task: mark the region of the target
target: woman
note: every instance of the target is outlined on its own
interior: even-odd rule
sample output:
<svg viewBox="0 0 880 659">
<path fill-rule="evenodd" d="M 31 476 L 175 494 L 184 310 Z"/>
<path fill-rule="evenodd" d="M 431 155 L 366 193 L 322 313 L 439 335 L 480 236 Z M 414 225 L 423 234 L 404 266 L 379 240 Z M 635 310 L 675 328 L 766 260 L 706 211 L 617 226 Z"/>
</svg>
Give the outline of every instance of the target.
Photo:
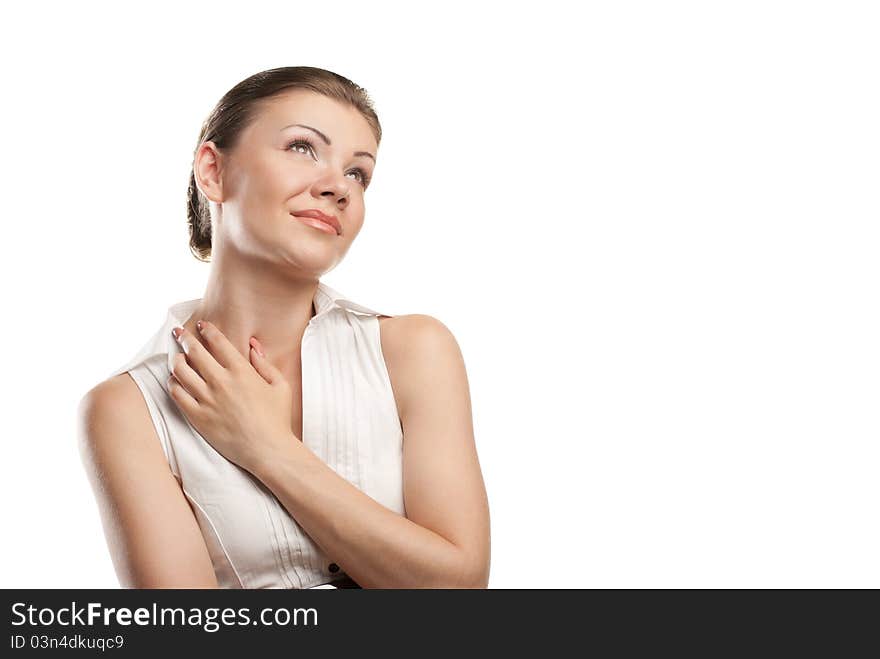
<svg viewBox="0 0 880 659">
<path fill-rule="evenodd" d="M 288 67 L 261 72 L 239 83 L 222 98 L 204 124 L 193 159 L 188 204 L 191 251 L 212 265 L 204 297 L 171 305 L 164 325 L 132 360 L 86 394 L 80 404 L 80 450 L 94 491 L 115 569 L 124 588 L 308 588 L 323 584 L 370 588 L 487 588 L 490 552 L 488 503 L 474 442 L 467 375 L 456 340 L 442 322 L 422 314 L 391 316 L 348 300 L 318 279 L 340 262 L 363 226 L 366 191 L 375 166 L 382 128 L 365 91 L 341 75 L 311 67 Z"/>
</svg>

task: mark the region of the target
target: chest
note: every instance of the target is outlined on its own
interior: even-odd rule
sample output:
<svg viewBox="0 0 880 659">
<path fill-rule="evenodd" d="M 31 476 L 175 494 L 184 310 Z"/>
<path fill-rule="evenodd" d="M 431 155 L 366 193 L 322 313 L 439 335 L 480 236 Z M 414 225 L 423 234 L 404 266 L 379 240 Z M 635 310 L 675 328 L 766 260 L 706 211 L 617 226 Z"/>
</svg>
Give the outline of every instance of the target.
<svg viewBox="0 0 880 659">
<path fill-rule="evenodd" d="M 388 373 L 384 365 L 376 319 L 343 324 L 340 317 L 339 326 L 323 325 L 305 337 L 299 365 L 287 365 L 281 372 L 291 387 L 291 432 L 337 474 L 390 510 L 405 516 L 403 496 L 403 434 Z M 307 587 L 328 581 L 336 575 L 326 570 L 333 557 L 326 556 L 273 494 L 250 473 L 225 459 L 198 435 L 190 433 L 183 415 L 168 414 L 168 440 L 176 457 L 182 486 L 190 496 L 215 566 L 224 583 L 241 584 L 247 588 L 278 587 Z"/>
<path fill-rule="evenodd" d="M 347 353 L 340 350 L 342 343 L 330 344 L 320 340 L 316 341 L 311 338 L 304 342 L 300 351 L 300 361 L 285 368 L 282 372 L 292 388 L 292 400 L 290 426 L 295 437 L 304 442 L 304 433 L 315 427 L 311 419 L 304 421 L 304 407 L 309 414 L 323 416 L 326 421 L 330 408 L 339 406 L 340 384 L 352 395 L 365 401 L 375 397 L 377 392 L 392 402 L 396 414 L 397 408 L 394 393 L 387 378 L 387 367 L 378 369 L 378 373 L 366 374 L 358 371 L 359 361 L 351 358 L 355 353 L 353 346 Z M 382 359 L 381 344 L 381 325 L 389 317 L 381 317 L 374 323 L 374 333 L 366 343 L 375 349 L 373 364 Z M 320 405 L 315 404 L 319 393 L 321 397 Z M 350 405 L 350 414 L 357 407 Z M 336 385 L 328 386 L 331 381 Z"/>
</svg>

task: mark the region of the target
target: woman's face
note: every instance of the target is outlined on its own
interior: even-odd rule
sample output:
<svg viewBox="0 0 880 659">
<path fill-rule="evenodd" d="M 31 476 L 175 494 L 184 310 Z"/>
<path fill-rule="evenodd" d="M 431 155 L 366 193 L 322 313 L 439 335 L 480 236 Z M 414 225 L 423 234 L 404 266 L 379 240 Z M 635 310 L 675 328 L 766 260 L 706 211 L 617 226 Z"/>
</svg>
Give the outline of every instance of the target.
<svg viewBox="0 0 880 659">
<path fill-rule="evenodd" d="M 219 216 L 215 216 L 212 251 L 215 257 L 222 256 L 217 252 L 232 249 L 246 256 L 296 269 L 315 278 L 335 267 L 343 258 L 362 227 L 365 213 L 364 193 L 374 170 L 378 146 L 369 124 L 357 110 L 307 90 L 295 90 L 267 100 L 252 122 L 242 133 L 233 152 L 220 154 L 210 141 L 201 147 L 197 155 L 197 165 L 210 181 L 202 190 L 221 205 Z M 316 209 L 337 219 L 341 228 L 341 235 L 325 232 L 291 215 L 308 209 Z M 211 168 L 212 155 L 218 159 L 219 177 Z M 216 186 L 210 182 L 212 176 L 221 183 Z"/>
</svg>

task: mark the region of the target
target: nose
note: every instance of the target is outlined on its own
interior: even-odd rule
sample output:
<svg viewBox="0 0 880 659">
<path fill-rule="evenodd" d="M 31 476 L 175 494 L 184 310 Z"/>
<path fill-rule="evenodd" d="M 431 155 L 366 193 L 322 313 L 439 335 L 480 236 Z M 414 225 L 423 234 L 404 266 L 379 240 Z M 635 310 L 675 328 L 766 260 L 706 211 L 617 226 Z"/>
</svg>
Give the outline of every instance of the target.
<svg viewBox="0 0 880 659">
<path fill-rule="evenodd" d="M 337 176 L 333 176 L 323 178 L 316 183 L 317 192 L 320 197 L 325 198 L 330 197 L 335 203 L 346 204 L 349 198 L 349 185 L 345 179 Z"/>
</svg>

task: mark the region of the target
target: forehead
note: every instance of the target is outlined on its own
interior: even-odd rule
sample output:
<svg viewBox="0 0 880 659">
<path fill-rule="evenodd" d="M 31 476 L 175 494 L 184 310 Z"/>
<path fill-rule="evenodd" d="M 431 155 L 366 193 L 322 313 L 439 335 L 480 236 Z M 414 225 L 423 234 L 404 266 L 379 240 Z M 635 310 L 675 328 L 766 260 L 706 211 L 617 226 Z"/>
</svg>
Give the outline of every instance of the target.
<svg viewBox="0 0 880 659">
<path fill-rule="evenodd" d="M 277 135 L 286 126 L 293 124 L 304 124 L 315 128 L 329 137 L 334 148 L 347 146 L 354 150 L 367 150 L 375 152 L 377 146 L 373 132 L 365 118 L 354 108 L 322 95 L 308 90 L 293 90 L 265 100 L 254 122 L 254 128 Z M 288 128 L 285 132 L 295 131 L 295 128 Z"/>
</svg>

